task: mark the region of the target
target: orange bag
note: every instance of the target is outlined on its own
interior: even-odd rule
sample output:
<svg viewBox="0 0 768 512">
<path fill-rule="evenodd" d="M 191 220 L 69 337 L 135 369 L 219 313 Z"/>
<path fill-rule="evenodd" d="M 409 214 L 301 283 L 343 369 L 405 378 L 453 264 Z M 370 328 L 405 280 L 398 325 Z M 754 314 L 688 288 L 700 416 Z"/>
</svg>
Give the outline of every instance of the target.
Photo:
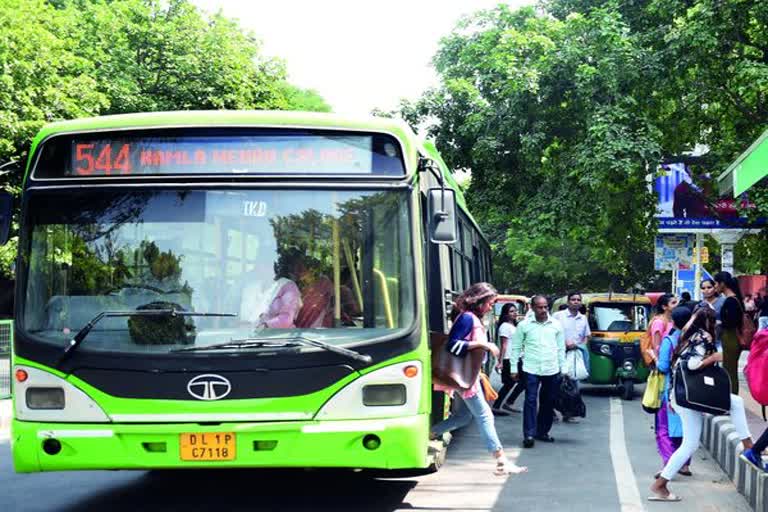
<svg viewBox="0 0 768 512">
<path fill-rule="evenodd" d="M 651 367 L 655 362 L 653 358 L 648 354 L 648 350 L 652 350 L 653 348 L 652 338 L 650 330 L 651 326 L 653 322 L 654 318 L 651 318 L 645 331 L 640 338 L 640 347 L 641 353 L 644 363 L 646 367 Z"/>
<path fill-rule="evenodd" d="M 498 393 L 494 389 L 490 382 L 488 376 L 484 373 L 480 371 L 480 380 L 482 388 L 486 401 L 490 403 L 494 402 L 498 397 Z"/>
</svg>

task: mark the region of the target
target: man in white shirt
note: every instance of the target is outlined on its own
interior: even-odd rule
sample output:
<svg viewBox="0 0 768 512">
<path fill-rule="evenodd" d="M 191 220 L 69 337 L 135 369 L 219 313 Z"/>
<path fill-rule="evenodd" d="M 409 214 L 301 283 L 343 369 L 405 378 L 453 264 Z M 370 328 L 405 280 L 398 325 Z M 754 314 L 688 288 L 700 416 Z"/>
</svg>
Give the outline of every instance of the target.
<svg viewBox="0 0 768 512">
<path fill-rule="evenodd" d="M 562 310 L 553 314 L 553 317 L 559 321 L 563 327 L 566 347 L 566 351 L 579 350 L 584 360 L 585 367 L 589 372 L 589 360 L 588 341 L 591 333 L 586 316 L 579 311 L 582 306 L 582 295 L 578 292 L 570 292 L 567 297 L 567 309 Z M 567 416 L 563 416 L 563 421 L 567 422 L 576 420 Z"/>
</svg>

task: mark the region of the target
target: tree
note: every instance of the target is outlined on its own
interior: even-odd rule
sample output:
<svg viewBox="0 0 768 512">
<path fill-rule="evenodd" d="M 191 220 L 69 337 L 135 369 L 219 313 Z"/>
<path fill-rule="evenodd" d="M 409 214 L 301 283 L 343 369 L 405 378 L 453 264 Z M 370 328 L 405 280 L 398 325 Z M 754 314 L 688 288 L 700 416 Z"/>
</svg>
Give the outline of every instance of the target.
<svg viewBox="0 0 768 512">
<path fill-rule="evenodd" d="M 97 90 L 96 81 L 93 77 L 95 63 L 78 55 L 68 37 L 63 15 L 41 0 L 0 0 L 0 100 L 0 164 L 13 160 L 19 162 L 12 173 L 4 175 L 8 187 L 18 190 L 30 141 L 43 124 L 54 120 L 95 115 L 107 106 L 108 98 Z"/>
<path fill-rule="evenodd" d="M 295 110 L 315 112 L 331 112 L 331 107 L 322 97 L 318 92 L 312 89 L 302 89 L 287 83 L 283 83 L 283 94 L 286 99 L 287 105 L 284 109 L 291 110 Z"/>
<path fill-rule="evenodd" d="M 186 0 L 0 0 L 0 165 L 13 160 L 17 164 L 2 168 L 0 178 L 5 189 L 19 193 L 31 140 L 44 123 L 53 121 L 98 115 L 153 111 L 197 109 L 292 109 L 329 111 L 331 107 L 314 91 L 301 89 L 287 83 L 283 61 L 262 56 L 258 39 L 221 14 L 205 15 Z M 8 274 L 15 252 L 16 238 L 0 252 L 0 272 Z"/>
<path fill-rule="evenodd" d="M 450 166 L 471 169 L 473 175 L 467 198 L 489 235 L 497 253 L 496 269 L 503 269 L 499 286 L 531 291 L 545 287 L 550 291 L 576 287 L 628 286 L 652 273 L 649 255 L 653 230 L 653 199 L 646 180 L 660 156 L 657 129 L 642 112 L 633 93 L 651 60 L 617 12 L 607 8 L 558 20 L 527 8 L 513 11 L 503 6 L 465 18 L 451 35 L 443 39 L 434 61 L 443 83 L 403 110 L 405 118 L 417 122 L 432 117 L 439 120 L 429 129 Z"/>
<path fill-rule="evenodd" d="M 765 129 L 768 119 L 768 3 L 742 0 L 634 0 L 544 0 L 537 9 L 525 8 L 514 11 L 505 6 L 467 16 L 441 43 L 433 62 L 441 79 L 440 86 L 401 106 L 399 115 L 413 126 L 434 120 L 428 129 L 451 167 L 472 170 L 468 199 L 495 247 L 498 285 L 529 291 L 562 291 L 570 287 L 601 289 L 609 286 L 627 288 L 636 282 L 656 282 L 651 251 L 656 225 L 653 217 L 655 200 L 648 183 L 660 162 L 703 146 L 710 151 L 696 162 L 696 172 L 717 175 Z M 745 270 L 764 265 L 758 255 L 768 253 L 765 237 L 747 237 L 736 253 L 745 255 Z M 752 214 L 768 216 L 768 194 L 757 187 L 749 196 L 759 209 Z"/>
</svg>

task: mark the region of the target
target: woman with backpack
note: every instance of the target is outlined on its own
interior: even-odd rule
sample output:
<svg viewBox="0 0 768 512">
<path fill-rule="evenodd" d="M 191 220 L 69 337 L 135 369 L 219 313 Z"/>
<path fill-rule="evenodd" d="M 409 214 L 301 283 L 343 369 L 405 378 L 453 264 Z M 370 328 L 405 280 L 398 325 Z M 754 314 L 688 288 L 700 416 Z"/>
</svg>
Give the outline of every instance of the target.
<svg viewBox="0 0 768 512">
<path fill-rule="evenodd" d="M 715 332 L 716 316 L 714 310 L 708 307 L 698 307 L 682 334 L 673 358 L 673 368 L 676 369 L 678 365 L 685 365 L 689 371 L 696 371 L 721 362 L 724 355 L 716 349 Z M 647 498 L 651 501 L 681 501 L 680 497 L 671 493 L 666 485 L 677 474 L 698 448 L 703 425 L 703 413 L 695 410 L 680 406 L 676 403 L 673 384 L 671 396 L 672 407 L 681 418 L 683 425 L 683 440 L 681 445 L 672 455 L 659 476 L 651 486 L 652 495 Z M 730 413 L 731 419 L 746 449 L 751 449 L 753 445 L 747 422 L 743 399 L 737 395 L 730 394 Z"/>
<path fill-rule="evenodd" d="M 714 277 L 718 291 L 726 297 L 720 312 L 721 326 L 720 340 L 722 344 L 723 358 L 723 366 L 729 375 L 731 382 L 731 389 L 734 394 L 738 394 L 739 390 L 738 364 L 742 349 L 738 337 L 739 331 L 742 327 L 744 310 L 742 305 L 743 301 L 738 281 L 727 272 L 719 272 Z"/>
<path fill-rule="evenodd" d="M 445 349 L 455 356 L 462 358 L 467 357 L 467 364 L 477 364 L 479 368 L 474 368 L 478 376 L 467 390 L 440 388 L 456 396 L 456 391 L 460 391 L 458 407 L 450 417 L 438 423 L 432 427 L 430 438 L 439 439 L 445 433 L 466 426 L 474 419 L 488 450 L 496 460 L 495 475 L 517 474 L 527 471 L 526 467 L 517 466 L 507 459 L 495 428 L 494 417 L 481 387 L 479 366 L 483 365 L 481 357 L 468 357 L 469 352 L 480 351 L 489 352 L 498 358 L 499 350 L 495 345 L 488 342 L 486 330 L 481 320 L 493 307 L 497 294 L 493 286 L 487 283 L 481 282 L 472 285 L 459 296 L 454 305 L 455 319 Z"/>
</svg>

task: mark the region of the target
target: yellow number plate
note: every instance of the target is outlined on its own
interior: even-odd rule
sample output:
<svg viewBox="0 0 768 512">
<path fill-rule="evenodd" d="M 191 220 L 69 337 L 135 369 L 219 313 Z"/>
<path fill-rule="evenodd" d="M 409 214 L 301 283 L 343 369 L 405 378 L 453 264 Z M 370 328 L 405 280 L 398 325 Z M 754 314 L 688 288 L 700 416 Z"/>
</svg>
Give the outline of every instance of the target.
<svg viewBox="0 0 768 512">
<path fill-rule="evenodd" d="M 187 461 L 218 461 L 235 460 L 236 448 L 235 434 L 231 432 L 208 432 L 206 433 L 184 433 L 180 434 L 180 459 Z"/>
</svg>

